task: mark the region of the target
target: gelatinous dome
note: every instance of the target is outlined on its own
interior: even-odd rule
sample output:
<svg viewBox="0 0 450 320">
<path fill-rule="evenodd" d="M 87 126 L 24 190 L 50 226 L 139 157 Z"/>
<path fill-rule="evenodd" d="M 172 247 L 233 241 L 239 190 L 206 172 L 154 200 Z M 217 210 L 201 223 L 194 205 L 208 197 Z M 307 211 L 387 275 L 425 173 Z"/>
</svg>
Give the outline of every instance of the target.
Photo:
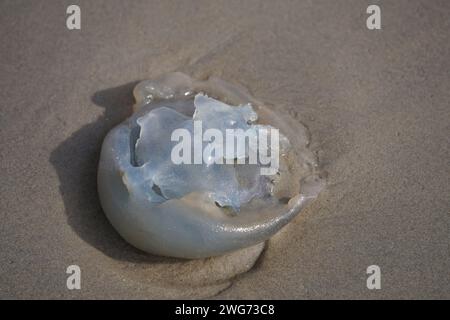
<svg viewBox="0 0 450 320">
<path fill-rule="evenodd" d="M 325 182 L 319 176 L 315 158 L 308 148 L 308 134 L 305 127 L 280 113 L 273 111 L 249 95 L 245 89 L 227 83 L 217 78 L 211 78 L 206 81 L 196 81 L 181 73 L 172 73 L 155 80 L 141 81 L 134 90 L 136 101 L 133 115 L 109 133 L 103 143 L 98 173 L 98 186 L 101 203 L 108 218 L 125 240 L 137 247 L 152 254 L 188 258 L 197 258 L 213 256 L 259 243 L 270 237 L 300 212 L 301 208 L 318 195 Z M 200 119 L 205 129 L 212 128 L 222 132 L 231 128 L 257 132 L 265 128 L 280 128 L 280 150 L 278 168 L 272 175 L 262 175 L 260 170 L 264 164 L 218 164 L 211 161 L 200 164 L 174 164 L 170 155 L 177 142 L 172 140 L 174 130 L 182 128 L 194 134 L 194 123 Z M 248 157 L 249 149 L 236 149 L 229 156 L 235 160 Z M 202 141 L 202 147 L 207 146 L 211 141 Z"/>
</svg>

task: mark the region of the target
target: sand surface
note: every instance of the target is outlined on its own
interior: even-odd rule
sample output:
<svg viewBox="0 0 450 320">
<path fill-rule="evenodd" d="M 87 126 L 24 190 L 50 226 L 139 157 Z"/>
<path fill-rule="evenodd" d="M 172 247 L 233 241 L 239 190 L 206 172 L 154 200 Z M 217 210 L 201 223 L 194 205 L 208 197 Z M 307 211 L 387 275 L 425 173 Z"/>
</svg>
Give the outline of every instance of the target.
<svg viewBox="0 0 450 320">
<path fill-rule="evenodd" d="M 70 32 L 65 25 L 66 7 L 74 1 L 14 1 L 0 2 L 0 135 L 1 139 L 0 208 L 0 298 L 276 298 L 450 298 L 450 1 L 382 1 L 382 31 L 369 31 L 365 24 L 367 6 L 377 1 L 76 1 L 81 7 L 82 29 Z M 171 71 L 182 71 L 199 78 L 214 75 L 249 88 L 257 99 L 273 104 L 279 112 L 287 112 L 311 130 L 313 147 L 328 175 L 328 185 L 319 198 L 270 241 L 259 259 L 238 270 L 233 261 L 238 257 L 189 262 L 145 255 L 126 244 L 108 223 L 100 208 L 96 191 L 96 169 L 101 142 L 108 130 L 131 114 L 132 91 L 135 82 Z M 69 291 L 66 287 L 66 267 L 72 264 L 80 265 L 82 272 L 82 290 Z M 381 267 L 382 290 L 366 289 L 366 267 L 374 264 Z M 242 272 L 245 268 L 251 270 L 230 280 L 225 277 Z"/>
</svg>

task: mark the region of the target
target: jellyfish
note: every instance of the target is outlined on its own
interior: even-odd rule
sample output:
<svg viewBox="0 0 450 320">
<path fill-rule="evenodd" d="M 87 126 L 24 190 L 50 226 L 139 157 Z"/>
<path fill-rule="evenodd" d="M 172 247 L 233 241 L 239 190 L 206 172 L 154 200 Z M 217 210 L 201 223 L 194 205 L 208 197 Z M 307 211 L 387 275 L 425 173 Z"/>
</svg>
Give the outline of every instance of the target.
<svg viewBox="0 0 450 320">
<path fill-rule="evenodd" d="M 311 201 L 317 197 L 325 184 L 314 153 L 308 148 L 309 134 L 304 126 L 287 115 L 257 100 L 244 88 L 213 77 L 203 81 L 196 80 L 183 73 L 175 72 L 138 83 L 134 90 L 135 103 L 132 115 L 109 132 L 103 142 L 98 169 L 98 192 L 102 207 L 111 224 L 127 242 L 148 253 L 165 256 L 192 259 L 217 256 L 266 241 L 290 221 Z"/>
</svg>

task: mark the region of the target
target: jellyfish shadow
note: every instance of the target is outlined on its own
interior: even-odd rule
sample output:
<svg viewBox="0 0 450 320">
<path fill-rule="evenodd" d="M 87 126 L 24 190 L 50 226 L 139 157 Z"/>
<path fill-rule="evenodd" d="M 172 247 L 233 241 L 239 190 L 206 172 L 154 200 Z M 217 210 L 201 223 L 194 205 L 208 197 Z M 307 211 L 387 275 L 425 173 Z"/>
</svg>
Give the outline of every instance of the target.
<svg viewBox="0 0 450 320">
<path fill-rule="evenodd" d="M 170 263 L 179 259 L 155 256 L 148 254 L 137 249 L 125 242 L 109 222 L 104 214 L 99 201 L 97 190 L 97 169 L 102 142 L 108 131 L 129 116 L 132 112 L 132 106 L 134 102 L 132 91 L 137 82 L 133 82 L 121 86 L 99 91 L 94 94 L 91 99 L 94 104 L 104 108 L 104 113 L 95 122 L 85 125 L 56 147 L 51 153 L 49 161 L 55 169 L 59 179 L 59 188 L 64 204 L 68 223 L 75 232 L 86 242 L 112 258 L 137 263 Z"/>
</svg>

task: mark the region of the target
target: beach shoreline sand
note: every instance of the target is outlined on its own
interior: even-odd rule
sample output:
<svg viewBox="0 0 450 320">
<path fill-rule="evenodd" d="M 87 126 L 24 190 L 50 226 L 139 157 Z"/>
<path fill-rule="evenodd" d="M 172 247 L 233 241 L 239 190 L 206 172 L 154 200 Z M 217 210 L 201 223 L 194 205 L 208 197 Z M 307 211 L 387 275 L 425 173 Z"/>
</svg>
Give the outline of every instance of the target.
<svg viewBox="0 0 450 320">
<path fill-rule="evenodd" d="M 382 11 L 382 30 L 367 30 L 366 23 L 368 1 L 162 1 L 81 1 L 81 30 L 68 30 L 65 23 L 68 1 L 2 1 L 0 5 L 0 54 L 2 181 L 0 196 L 0 298 L 64 299 L 125 298 L 321 299 L 328 298 L 383 299 L 406 298 L 422 299 L 450 298 L 450 236 L 450 166 L 450 31 L 450 3 L 446 1 L 378 1 Z M 233 273 L 232 265 L 211 260 L 196 263 L 146 255 L 124 242 L 108 222 L 99 205 L 96 187 L 97 162 L 103 137 L 114 126 L 130 115 L 133 102 L 132 89 L 139 80 L 152 78 L 172 71 L 181 71 L 199 79 L 213 75 L 249 88 L 253 96 L 306 125 L 311 133 L 311 145 L 328 177 L 327 187 L 313 203 L 267 243 L 262 255 L 248 271 L 229 280 L 219 275 Z M 382 275 L 382 290 L 368 290 L 366 268 L 378 264 Z M 73 264 L 81 267 L 81 290 L 68 290 L 66 268 Z"/>
</svg>

